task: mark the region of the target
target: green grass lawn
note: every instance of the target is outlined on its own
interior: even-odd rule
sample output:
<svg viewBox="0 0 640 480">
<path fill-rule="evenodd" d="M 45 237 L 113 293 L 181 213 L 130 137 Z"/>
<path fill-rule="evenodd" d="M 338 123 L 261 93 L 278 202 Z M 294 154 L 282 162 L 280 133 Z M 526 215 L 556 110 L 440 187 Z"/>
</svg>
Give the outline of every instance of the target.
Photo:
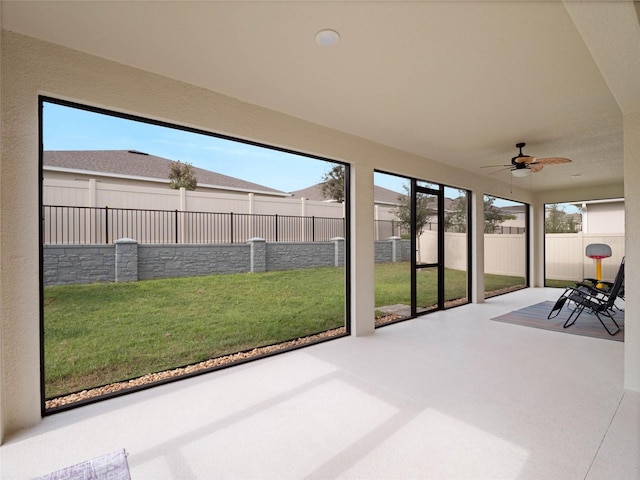
<svg viewBox="0 0 640 480">
<path fill-rule="evenodd" d="M 275 344 L 344 326 L 345 310 L 345 288 L 344 269 L 329 267 L 300 270 L 247 274 L 218 275 L 133 282 L 46 287 L 44 302 L 45 376 L 45 397 L 51 398 L 82 390 L 261 346 Z M 377 264 L 375 276 L 376 306 L 404 303 L 409 305 L 409 263 Z M 447 300 L 466 296 L 466 273 L 447 269 L 445 276 Z M 420 304 L 431 305 L 435 303 L 436 271 L 419 271 Z M 489 276 L 493 286 L 513 285 L 522 279 Z"/>
<path fill-rule="evenodd" d="M 376 307 L 395 304 L 410 304 L 410 266 L 408 262 L 391 263 L 377 264 L 375 272 L 375 303 Z M 417 271 L 418 296 L 417 303 L 419 307 L 428 307 L 437 303 L 437 272 L 435 268 L 427 268 Z M 467 271 L 445 269 L 445 301 L 454 300 L 467 297 Z M 494 292 L 517 286 L 524 286 L 524 277 L 485 274 L 485 292 Z"/>
<path fill-rule="evenodd" d="M 574 287 L 577 281 L 573 280 L 558 280 L 546 279 L 545 282 L 545 287 L 564 288 L 570 286 Z"/>
<path fill-rule="evenodd" d="M 227 354 L 309 335 L 344 325 L 344 270 L 340 268 L 319 268 L 308 270 L 179 278 L 136 282 L 46 287 L 45 292 L 45 378 L 47 398 L 172 368 Z"/>
</svg>

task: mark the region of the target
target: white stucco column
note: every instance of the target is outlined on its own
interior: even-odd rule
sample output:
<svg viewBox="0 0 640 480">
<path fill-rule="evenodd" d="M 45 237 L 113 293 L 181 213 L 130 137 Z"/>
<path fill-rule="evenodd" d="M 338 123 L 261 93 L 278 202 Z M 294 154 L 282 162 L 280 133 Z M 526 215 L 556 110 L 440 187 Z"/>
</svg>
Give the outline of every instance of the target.
<svg viewBox="0 0 640 480">
<path fill-rule="evenodd" d="M 530 235 L 531 245 L 529 256 L 530 268 L 531 268 L 529 280 L 530 286 L 535 287 L 544 287 L 545 279 L 545 257 L 544 253 L 545 239 L 545 203 L 535 199 L 531 206 L 529 225 L 527 225 L 527 235 Z"/>
<path fill-rule="evenodd" d="M 626 296 L 625 303 L 625 365 L 624 384 L 626 389 L 640 392 L 640 299 L 637 294 L 640 290 L 640 217 L 637 213 L 637 209 L 640 205 L 640 190 L 637 183 L 640 178 L 640 112 L 624 115 L 624 186 L 626 211 L 625 220 L 625 280 L 626 290 L 635 294 Z"/>
<path fill-rule="evenodd" d="M 39 248 L 38 213 L 40 208 L 37 190 L 40 182 L 38 164 L 38 117 L 37 98 L 38 84 L 20 67 L 29 62 L 21 62 L 23 56 L 15 51 L 9 56 L 4 49 L 2 95 L 2 125 L 0 175 L 0 203 L 3 207 L 0 219 L 0 336 L 0 443 L 4 442 L 10 433 L 38 423 L 41 417 L 40 404 L 40 371 L 39 274 L 40 270 L 38 252 Z M 2 48 L 6 48 L 6 30 L 4 36 Z"/>
<path fill-rule="evenodd" d="M 350 242 L 351 248 L 351 333 L 357 336 L 366 335 L 374 332 L 375 326 L 375 310 L 374 279 L 375 273 L 374 250 L 374 227 L 373 216 L 374 194 L 373 186 L 374 180 L 373 169 L 365 165 L 351 166 L 350 178 L 351 200 L 350 210 L 351 216 L 350 220 L 351 234 Z"/>
<path fill-rule="evenodd" d="M 6 431 L 4 419 L 4 404 L 3 400 L 4 384 L 4 358 L 0 352 L 0 445 L 4 442 L 4 438 L 6 435 Z M 0 307 L 0 346 L 4 345 L 2 332 L 4 321 L 4 312 Z M 2 170 L 1 165 L 3 164 L 2 159 L 3 154 L 2 145 L 2 137 L 0 134 L 0 187 L 3 187 L 2 178 Z M 2 268 L 0 265 L 0 300 L 4 299 L 3 290 L 4 278 L 2 274 Z M 2 48 L 2 41 L 1 28 L 0 30 L 0 64 L 1 66 Z M 2 243 L 2 236 L 0 233 L 0 256 L 3 252 Z M 3 203 L 1 193 L 0 195 L 0 210 L 1 212 Z M 4 222 L 2 222 L 2 218 L 0 215 L 0 227 L 4 229 Z M 2 90 L 2 75 L 0 75 L 0 93 Z M 2 108 L 0 108 L 0 124 L 2 124 Z M 0 5 L 0 26 L 2 25 L 1 16 L 2 9 Z"/>
<path fill-rule="evenodd" d="M 472 249 L 471 253 L 472 257 L 472 296 L 471 301 L 474 303 L 483 303 L 485 299 L 484 264 L 484 195 L 482 192 L 472 191 L 470 197 L 471 207 L 472 213 L 471 224 Z"/>
</svg>

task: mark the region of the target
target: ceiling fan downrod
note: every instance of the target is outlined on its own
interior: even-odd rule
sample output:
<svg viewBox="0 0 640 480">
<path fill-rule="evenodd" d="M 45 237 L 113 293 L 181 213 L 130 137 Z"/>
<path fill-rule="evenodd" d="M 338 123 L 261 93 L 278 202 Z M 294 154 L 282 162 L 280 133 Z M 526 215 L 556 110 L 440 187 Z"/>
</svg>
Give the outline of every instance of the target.
<svg viewBox="0 0 640 480">
<path fill-rule="evenodd" d="M 516 148 L 520 149 L 519 150 L 519 154 L 517 156 L 513 157 L 511 161 L 512 165 L 514 165 L 516 169 L 521 169 L 528 168 L 526 162 L 519 162 L 516 160 L 524 157 L 528 157 L 527 155 L 523 155 L 522 150 L 525 147 L 526 143 L 522 142 L 516 144 Z"/>
</svg>

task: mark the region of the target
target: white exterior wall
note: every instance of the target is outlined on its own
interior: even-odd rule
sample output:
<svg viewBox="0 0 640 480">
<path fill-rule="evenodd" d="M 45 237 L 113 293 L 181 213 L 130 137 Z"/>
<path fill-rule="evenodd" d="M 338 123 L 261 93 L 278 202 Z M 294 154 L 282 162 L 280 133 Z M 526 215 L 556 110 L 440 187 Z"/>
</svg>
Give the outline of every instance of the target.
<svg viewBox="0 0 640 480">
<path fill-rule="evenodd" d="M 607 202 L 605 203 L 590 203 L 586 204 L 586 214 L 584 215 L 585 221 L 583 227 L 583 232 L 590 234 L 610 234 L 608 233 L 618 234 L 624 232 L 625 217 L 624 202 Z"/>
</svg>

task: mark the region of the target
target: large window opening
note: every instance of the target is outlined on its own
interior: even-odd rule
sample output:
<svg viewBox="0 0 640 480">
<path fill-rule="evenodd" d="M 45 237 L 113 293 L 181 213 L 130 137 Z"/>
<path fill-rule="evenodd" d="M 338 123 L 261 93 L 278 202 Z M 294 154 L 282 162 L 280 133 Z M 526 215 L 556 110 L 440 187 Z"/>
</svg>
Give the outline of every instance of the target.
<svg viewBox="0 0 640 480">
<path fill-rule="evenodd" d="M 348 201 L 349 166 L 322 158 L 44 97 L 40 99 L 41 142 L 42 376 L 43 413 L 50 413 L 122 393 L 348 334 Z"/>
<path fill-rule="evenodd" d="M 484 277 L 486 298 L 528 287 L 529 269 L 529 240 L 528 235 L 529 213 L 528 205 L 523 203 L 486 195 L 484 195 L 484 260 L 485 268 Z"/>
<path fill-rule="evenodd" d="M 414 317 L 435 310 L 447 308 L 468 302 L 470 283 L 469 274 L 468 192 L 437 184 L 376 171 L 374 176 L 375 218 L 375 241 L 376 274 L 375 283 L 376 325 L 380 326 Z"/>
<path fill-rule="evenodd" d="M 572 286 L 586 278 L 597 278 L 598 267 L 603 280 L 612 281 L 615 277 L 619 266 L 625 254 L 624 198 L 615 199 L 545 204 L 545 287 L 559 287 Z M 610 256 L 598 259 L 587 256 L 587 246 L 593 244 L 604 244 L 610 249 Z"/>
</svg>

